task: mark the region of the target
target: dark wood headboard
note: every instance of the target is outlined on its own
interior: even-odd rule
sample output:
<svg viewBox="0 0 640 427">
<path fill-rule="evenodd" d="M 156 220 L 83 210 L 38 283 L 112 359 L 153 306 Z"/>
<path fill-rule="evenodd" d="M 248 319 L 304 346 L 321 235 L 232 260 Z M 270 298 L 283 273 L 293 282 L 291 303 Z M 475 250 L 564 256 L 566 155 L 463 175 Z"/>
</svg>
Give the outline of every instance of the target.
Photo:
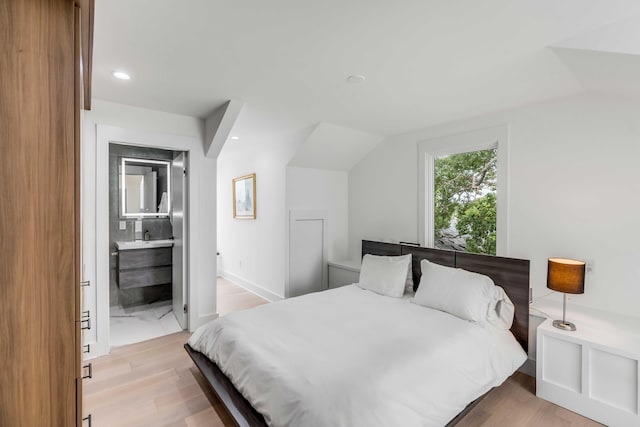
<svg viewBox="0 0 640 427">
<path fill-rule="evenodd" d="M 459 268 L 491 277 L 495 284 L 503 288 L 515 306 L 515 315 L 511 331 L 526 352 L 528 351 L 529 297 L 529 279 L 530 261 L 526 260 L 445 250 L 362 240 L 362 257 L 366 254 L 392 256 L 411 254 L 414 285 L 414 290 L 417 290 L 421 277 L 420 260 L 425 259 L 438 264 L 450 267 Z"/>
<path fill-rule="evenodd" d="M 394 243 L 381 242 L 362 240 L 362 256 L 369 254 L 383 256 L 398 256 L 402 255 L 402 248 L 400 244 Z"/>
</svg>

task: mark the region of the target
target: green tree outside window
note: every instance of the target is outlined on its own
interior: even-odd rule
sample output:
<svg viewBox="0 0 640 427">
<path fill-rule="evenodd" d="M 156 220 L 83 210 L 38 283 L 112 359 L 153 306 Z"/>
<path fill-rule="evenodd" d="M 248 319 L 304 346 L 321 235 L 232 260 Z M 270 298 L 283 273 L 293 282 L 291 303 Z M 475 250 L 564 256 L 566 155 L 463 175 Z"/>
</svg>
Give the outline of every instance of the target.
<svg viewBox="0 0 640 427">
<path fill-rule="evenodd" d="M 470 252 L 496 255 L 496 177 L 497 149 L 490 149 L 446 156 L 435 159 L 434 182 L 434 212 L 435 240 L 437 248 L 464 250 Z"/>
</svg>

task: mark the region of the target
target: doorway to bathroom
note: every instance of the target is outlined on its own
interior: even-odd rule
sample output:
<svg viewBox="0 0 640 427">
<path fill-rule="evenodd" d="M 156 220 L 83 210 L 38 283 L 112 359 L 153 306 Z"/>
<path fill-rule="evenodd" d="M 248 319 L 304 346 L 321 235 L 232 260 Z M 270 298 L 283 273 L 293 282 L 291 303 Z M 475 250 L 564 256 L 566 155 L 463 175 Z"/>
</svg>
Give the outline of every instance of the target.
<svg viewBox="0 0 640 427">
<path fill-rule="evenodd" d="M 186 210 L 188 193 L 186 180 L 188 157 L 187 152 L 115 143 L 109 143 L 109 243 L 110 251 L 109 274 L 109 343 L 112 348 L 143 341 L 187 329 L 187 308 L 185 304 L 187 292 L 187 214 Z"/>
</svg>

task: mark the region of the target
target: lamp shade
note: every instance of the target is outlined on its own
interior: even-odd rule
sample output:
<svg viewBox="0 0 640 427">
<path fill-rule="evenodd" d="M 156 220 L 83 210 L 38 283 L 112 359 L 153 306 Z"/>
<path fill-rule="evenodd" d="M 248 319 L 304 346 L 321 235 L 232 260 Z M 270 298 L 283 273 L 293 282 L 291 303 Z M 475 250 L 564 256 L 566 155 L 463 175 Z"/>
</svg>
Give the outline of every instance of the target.
<svg viewBox="0 0 640 427">
<path fill-rule="evenodd" d="M 550 258 L 548 262 L 547 287 L 552 290 L 565 293 L 578 294 L 584 293 L 585 262 L 570 259 L 560 258 Z"/>
</svg>

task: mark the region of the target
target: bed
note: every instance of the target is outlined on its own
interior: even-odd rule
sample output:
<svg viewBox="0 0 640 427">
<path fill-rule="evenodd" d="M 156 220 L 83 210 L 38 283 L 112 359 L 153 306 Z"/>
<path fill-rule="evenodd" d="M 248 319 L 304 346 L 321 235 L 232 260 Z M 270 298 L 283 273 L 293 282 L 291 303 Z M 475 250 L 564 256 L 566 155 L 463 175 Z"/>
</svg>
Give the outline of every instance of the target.
<svg viewBox="0 0 640 427">
<path fill-rule="evenodd" d="M 420 262 L 424 259 L 443 266 L 456 267 L 486 275 L 503 288 L 515 307 L 514 320 L 509 333 L 496 333 L 490 328 L 480 328 L 448 314 L 418 306 L 404 299 L 381 296 L 353 285 L 251 309 L 222 322 L 216 321 L 196 332 L 185 348 L 236 422 L 242 426 L 289 425 L 397 425 L 401 419 L 403 425 L 454 425 L 494 386 L 498 385 L 516 369 L 527 349 L 529 261 L 424 248 L 408 245 L 363 241 L 362 254 L 394 256 L 411 254 L 414 291 L 420 282 L 421 274 Z M 445 341 L 446 345 L 433 346 L 429 343 Z M 401 318 L 401 327 L 392 320 Z M 230 355 L 220 356 L 222 349 Z M 437 389 L 427 383 L 438 383 Z M 425 328 L 426 323 L 437 327 Z"/>
</svg>

